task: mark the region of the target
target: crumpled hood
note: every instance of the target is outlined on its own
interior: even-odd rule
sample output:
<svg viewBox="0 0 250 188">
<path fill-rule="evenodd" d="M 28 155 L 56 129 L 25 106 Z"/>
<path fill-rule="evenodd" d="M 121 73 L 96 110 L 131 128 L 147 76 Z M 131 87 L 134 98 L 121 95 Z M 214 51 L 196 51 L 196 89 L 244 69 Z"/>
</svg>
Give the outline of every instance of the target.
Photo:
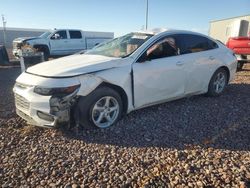
<svg viewBox="0 0 250 188">
<path fill-rule="evenodd" d="M 98 71 L 112 68 L 117 67 L 122 64 L 121 58 L 117 58 L 98 55 L 76 54 L 74 55 L 73 55 L 45 62 L 38 64 L 27 69 L 26 72 L 29 73 L 41 76 L 48 77 L 69 77 Z"/>
<path fill-rule="evenodd" d="M 17 43 L 23 42 L 29 40 L 37 39 L 40 37 L 20 37 L 15 39 L 14 38 L 13 42 L 19 42 Z"/>
</svg>

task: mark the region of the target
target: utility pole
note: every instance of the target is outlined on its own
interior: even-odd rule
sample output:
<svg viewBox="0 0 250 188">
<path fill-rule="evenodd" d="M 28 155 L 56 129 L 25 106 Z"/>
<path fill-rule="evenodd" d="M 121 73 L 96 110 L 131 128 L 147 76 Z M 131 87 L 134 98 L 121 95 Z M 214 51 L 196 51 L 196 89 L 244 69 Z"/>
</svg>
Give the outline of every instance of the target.
<svg viewBox="0 0 250 188">
<path fill-rule="evenodd" d="M 145 23 L 146 27 L 146 31 L 148 28 L 148 0 L 146 0 L 146 25 Z"/>
<path fill-rule="evenodd" d="M 6 46 L 6 23 L 7 23 L 3 14 L 2 16 L 3 30 L 4 46 Z"/>
</svg>

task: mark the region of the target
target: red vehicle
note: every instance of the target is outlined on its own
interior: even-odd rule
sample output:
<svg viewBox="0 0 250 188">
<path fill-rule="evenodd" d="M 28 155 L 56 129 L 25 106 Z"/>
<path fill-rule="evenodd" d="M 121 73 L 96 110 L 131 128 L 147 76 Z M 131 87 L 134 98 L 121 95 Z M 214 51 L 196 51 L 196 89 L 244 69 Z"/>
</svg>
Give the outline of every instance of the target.
<svg viewBox="0 0 250 188">
<path fill-rule="evenodd" d="M 250 60 L 247 59 L 247 55 L 250 55 L 250 36 L 248 37 L 233 37 L 229 38 L 226 44 L 227 47 L 233 50 L 238 60 L 238 70 L 242 69 L 242 68 L 245 62 L 246 63 L 250 62 Z"/>
</svg>

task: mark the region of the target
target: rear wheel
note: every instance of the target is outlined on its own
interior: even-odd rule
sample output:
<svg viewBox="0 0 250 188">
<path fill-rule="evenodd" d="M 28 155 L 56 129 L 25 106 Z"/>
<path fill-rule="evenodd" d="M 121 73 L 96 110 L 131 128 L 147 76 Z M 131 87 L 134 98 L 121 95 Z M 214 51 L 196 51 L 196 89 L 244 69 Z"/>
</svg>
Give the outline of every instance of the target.
<svg viewBox="0 0 250 188">
<path fill-rule="evenodd" d="M 76 108 L 75 115 L 76 122 L 85 127 L 89 127 L 89 126 L 101 128 L 106 128 L 114 124 L 120 119 L 122 112 L 123 106 L 121 98 L 119 94 L 114 90 L 110 88 L 106 87 L 102 87 L 98 88 L 89 95 L 85 97 L 80 98 Z"/>
<path fill-rule="evenodd" d="M 226 70 L 222 68 L 221 68 L 217 70 L 213 75 L 210 81 L 207 94 L 209 96 L 218 96 L 222 94 L 223 93 L 228 82 L 228 76 L 229 76 Z"/>
</svg>

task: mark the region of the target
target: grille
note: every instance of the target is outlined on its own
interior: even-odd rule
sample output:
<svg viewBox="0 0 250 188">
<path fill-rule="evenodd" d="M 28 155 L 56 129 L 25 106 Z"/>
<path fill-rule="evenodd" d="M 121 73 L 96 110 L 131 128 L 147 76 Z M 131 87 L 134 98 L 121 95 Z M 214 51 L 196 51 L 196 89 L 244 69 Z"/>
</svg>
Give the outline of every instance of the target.
<svg viewBox="0 0 250 188">
<path fill-rule="evenodd" d="M 28 110 L 30 106 L 29 102 L 23 97 L 17 94 L 15 94 L 15 103 L 17 107 L 17 108 L 21 108 L 25 110 Z"/>
<path fill-rule="evenodd" d="M 36 123 L 31 117 L 21 111 L 17 109 L 16 108 L 16 113 L 25 120 L 26 120 L 28 124 L 30 124 L 35 125 Z"/>
</svg>

